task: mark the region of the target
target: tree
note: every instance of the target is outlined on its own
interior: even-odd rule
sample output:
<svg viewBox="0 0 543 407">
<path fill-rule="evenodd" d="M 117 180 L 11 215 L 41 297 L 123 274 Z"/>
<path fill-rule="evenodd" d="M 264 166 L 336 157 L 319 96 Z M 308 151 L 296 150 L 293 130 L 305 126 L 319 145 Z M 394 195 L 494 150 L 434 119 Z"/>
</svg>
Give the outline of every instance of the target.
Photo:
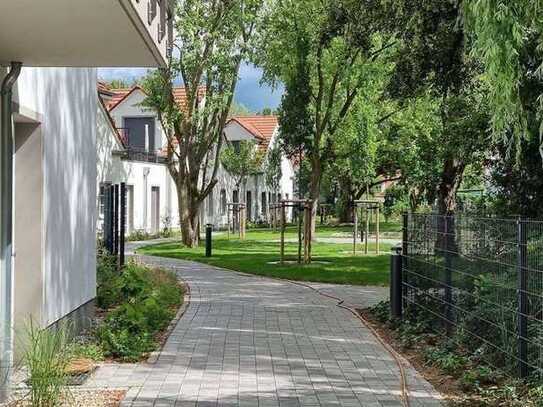
<svg viewBox="0 0 543 407">
<path fill-rule="evenodd" d="M 176 10 L 177 48 L 170 60 L 168 68 L 151 72 L 145 79 L 143 85 L 147 95 L 143 105 L 156 112 L 167 139 L 167 165 L 177 189 L 182 238 L 183 243 L 189 247 L 197 246 L 199 238 L 199 214 L 202 203 L 216 185 L 223 139 L 222 135 L 231 109 L 241 63 L 251 52 L 251 42 L 259 17 L 262 0 L 240 0 L 220 1 L 188 0 L 178 3 Z M 173 85 L 180 79 L 185 87 L 186 101 L 180 105 Z"/>
<path fill-rule="evenodd" d="M 543 45 L 542 0 L 536 0 L 468 0 L 464 0 L 464 14 L 468 29 L 473 36 L 473 52 L 482 61 L 485 71 L 485 78 L 489 84 L 489 98 L 492 108 L 492 127 L 495 135 L 509 145 L 517 147 L 517 154 L 521 153 L 521 138 L 531 138 L 527 133 L 533 128 L 529 122 L 534 107 L 540 117 L 536 120 L 541 123 L 542 104 L 538 102 L 532 106 L 527 106 L 522 97 L 522 85 L 530 78 L 541 74 L 543 67 L 543 60 L 540 56 L 540 50 Z M 526 59 L 526 48 L 531 48 L 534 52 Z M 540 90 L 537 96 L 540 100 L 543 94 Z"/>
<path fill-rule="evenodd" d="M 399 0 L 394 3 L 389 15 L 395 23 L 395 29 L 403 44 L 391 82 L 390 93 L 401 100 L 408 100 L 430 91 L 439 103 L 442 133 L 436 148 L 442 161 L 442 165 L 437 193 L 438 210 L 442 214 L 453 214 L 456 208 L 456 193 L 462 181 L 466 166 L 476 160 L 481 159 L 490 146 L 487 132 L 488 122 L 487 102 L 485 97 L 486 89 L 479 78 L 480 72 L 477 60 L 472 57 L 469 40 L 466 36 L 462 16 L 462 1 L 420 0 Z"/>
<path fill-rule="evenodd" d="M 280 148 L 276 143 L 269 151 L 266 159 L 265 168 L 265 178 L 266 184 L 275 194 L 279 193 L 281 179 L 282 177 L 282 156 Z"/>
<path fill-rule="evenodd" d="M 428 94 L 414 99 L 402 111 L 397 111 L 394 105 L 384 107 L 386 111 L 392 110 L 398 112 L 381 124 L 380 129 L 382 137 L 378 145 L 376 169 L 378 173 L 392 179 L 400 177 L 398 187 L 395 193 L 397 199 L 401 192 L 405 193 L 411 210 L 416 211 L 420 205 L 427 202 L 432 203 L 435 199 L 435 193 L 439 184 L 442 163 L 440 157 L 436 153 L 441 143 L 442 126 L 438 101 L 432 95 Z"/>
<path fill-rule="evenodd" d="M 279 79 L 285 86 L 285 95 L 282 102 L 280 117 L 283 143 L 289 153 L 303 150 L 304 158 L 311 162 L 310 197 L 313 201 L 313 228 L 318 205 L 322 176 L 328 164 L 333 160 L 335 137 L 359 93 L 365 78 L 361 67 L 376 60 L 384 54 L 394 43 L 376 35 L 381 27 L 376 15 L 376 4 L 351 0 L 334 1 L 330 0 L 277 0 L 266 22 L 266 30 L 262 38 L 263 54 L 258 62 L 264 69 L 265 79 L 273 83 Z"/>
<path fill-rule="evenodd" d="M 108 81 L 104 81 L 110 89 L 115 89 L 130 88 L 134 86 L 141 84 L 138 80 L 134 79 L 129 80 L 124 78 L 119 78 L 121 79 L 112 79 Z"/>
<path fill-rule="evenodd" d="M 338 132 L 336 138 L 336 159 L 331 163 L 329 172 L 333 173 L 339 188 L 339 218 L 341 222 L 351 222 L 353 218 L 353 201 L 361 198 L 376 177 L 376 158 L 378 133 L 375 104 L 371 103 L 365 103 L 367 99 L 358 98 L 357 102 Z"/>
<path fill-rule="evenodd" d="M 254 142 L 250 141 L 240 141 L 228 145 L 221 153 L 221 163 L 224 168 L 235 180 L 236 187 L 239 191 L 240 186 L 245 186 L 249 176 L 254 175 L 261 172 L 262 164 L 262 155 L 258 150 Z"/>
<path fill-rule="evenodd" d="M 509 154 L 511 144 L 509 139 L 501 139 L 497 144 L 490 163 L 491 173 L 490 181 L 496 193 L 497 201 L 493 211 L 502 216 L 519 215 L 530 218 L 541 218 L 543 214 L 543 168 L 541 164 L 540 111 L 540 97 L 543 93 L 543 80 L 538 72 L 541 60 L 538 56 L 539 37 L 533 36 L 525 42 L 519 56 L 521 71 L 525 72 L 518 85 L 518 95 L 521 109 L 526 119 L 526 129 L 522 138 L 517 141 L 515 157 Z"/>
<path fill-rule="evenodd" d="M 229 114 L 230 117 L 235 116 L 249 116 L 253 113 L 244 105 L 245 104 L 239 103 L 234 100 L 232 103 Z"/>
<path fill-rule="evenodd" d="M 259 114 L 263 116 L 269 116 L 274 115 L 274 113 L 273 109 L 269 107 L 266 107 L 262 109 L 262 110 Z"/>
</svg>

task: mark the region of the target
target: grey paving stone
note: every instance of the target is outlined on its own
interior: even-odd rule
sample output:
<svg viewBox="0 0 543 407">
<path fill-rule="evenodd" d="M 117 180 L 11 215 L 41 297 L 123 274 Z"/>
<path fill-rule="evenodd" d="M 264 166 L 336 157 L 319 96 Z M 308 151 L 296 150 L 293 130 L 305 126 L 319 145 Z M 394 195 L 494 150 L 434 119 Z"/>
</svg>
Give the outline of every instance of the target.
<svg viewBox="0 0 543 407">
<path fill-rule="evenodd" d="M 336 306 L 335 301 L 319 295 L 312 290 L 291 283 L 245 275 L 195 263 L 178 260 L 141 257 L 141 262 L 172 269 L 191 286 L 191 303 L 167 341 L 155 365 L 104 365 L 94 375 L 88 386 L 130 388 L 122 405 L 137 406 L 141 405 L 196 406 L 373 406 L 401 406 L 398 368 L 393 359 L 364 326 L 349 312 Z M 386 294 L 386 289 L 322 284 L 314 284 L 315 288 L 344 299 L 350 304 L 360 307 L 374 304 Z M 406 371 L 410 388 L 415 389 L 411 405 L 440 406 L 440 395 L 413 369 L 409 367 Z"/>
</svg>

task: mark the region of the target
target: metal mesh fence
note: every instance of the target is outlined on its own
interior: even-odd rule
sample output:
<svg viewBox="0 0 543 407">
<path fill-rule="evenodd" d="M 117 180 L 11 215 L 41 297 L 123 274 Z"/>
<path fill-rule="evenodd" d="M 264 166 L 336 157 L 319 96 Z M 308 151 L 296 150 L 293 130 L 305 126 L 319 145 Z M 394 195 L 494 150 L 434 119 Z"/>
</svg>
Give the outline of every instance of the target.
<svg viewBox="0 0 543 407">
<path fill-rule="evenodd" d="M 530 374 L 542 375 L 543 364 L 543 222 L 519 220 L 457 216 L 453 217 L 431 214 L 409 214 L 404 217 L 403 265 L 402 292 L 406 318 L 430 321 L 435 332 L 456 343 L 455 345 L 473 358 L 479 358 L 488 364 L 511 374 L 523 376 Z"/>
</svg>

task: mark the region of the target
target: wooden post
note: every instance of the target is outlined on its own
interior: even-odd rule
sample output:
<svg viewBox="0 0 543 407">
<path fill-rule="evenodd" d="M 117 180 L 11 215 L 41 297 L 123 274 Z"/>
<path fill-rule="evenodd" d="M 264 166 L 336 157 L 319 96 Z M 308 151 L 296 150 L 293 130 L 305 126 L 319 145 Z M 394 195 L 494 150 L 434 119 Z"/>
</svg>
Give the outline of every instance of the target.
<svg viewBox="0 0 543 407">
<path fill-rule="evenodd" d="M 285 231 L 286 217 L 284 205 L 281 205 L 281 256 L 281 264 L 284 264 L 285 252 Z"/>
<path fill-rule="evenodd" d="M 354 207 L 354 223 L 353 242 L 353 256 L 357 255 L 356 254 L 356 252 L 358 233 L 358 205 L 355 203 L 353 203 Z"/>
<path fill-rule="evenodd" d="M 380 250 L 380 206 L 378 203 L 376 210 L 376 219 L 377 217 L 376 226 L 376 252 L 379 256 Z"/>
<path fill-rule="evenodd" d="M 241 218 L 241 224 L 240 228 L 241 232 L 241 239 L 244 240 L 245 238 L 245 230 L 247 223 L 247 207 L 244 205 L 242 205 L 240 214 Z"/>
<path fill-rule="evenodd" d="M 305 229 L 304 238 L 304 264 L 311 264 L 311 246 L 312 236 L 311 232 L 312 210 L 312 204 L 310 201 L 306 201 L 304 208 L 304 231 Z"/>
<path fill-rule="evenodd" d="M 231 225 L 230 212 L 230 205 L 227 205 L 227 225 L 228 223 L 227 230 L 227 235 L 228 241 L 230 238 L 230 229 Z"/>
<path fill-rule="evenodd" d="M 370 222 L 368 205 L 365 206 L 366 212 L 366 221 L 365 240 L 365 253 L 367 256 L 368 252 L 369 236 Z"/>
</svg>

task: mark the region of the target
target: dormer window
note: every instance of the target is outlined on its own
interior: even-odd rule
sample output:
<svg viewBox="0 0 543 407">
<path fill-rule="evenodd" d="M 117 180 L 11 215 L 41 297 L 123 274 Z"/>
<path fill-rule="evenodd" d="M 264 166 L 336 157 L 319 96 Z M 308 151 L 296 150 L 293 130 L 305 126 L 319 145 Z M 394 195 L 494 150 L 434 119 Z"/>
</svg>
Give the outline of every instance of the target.
<svg viewBox="0 0 543 407">
<path fill-rule="evenodd" d="M 237 140 L 231 142 L 232 147 L 236 153 L 239 153 L 241 148 L 241 141 Z"/>
<path fill-rule="evenodd" d="M 153 153 L 156 149 L 155 136 L 155 119 L 152 117 L 139 117 L 135 118 L 124 118 L 124 126 L 127 138 L 127 145 L 130 150 L 136 151 Z"/>
</svg>

